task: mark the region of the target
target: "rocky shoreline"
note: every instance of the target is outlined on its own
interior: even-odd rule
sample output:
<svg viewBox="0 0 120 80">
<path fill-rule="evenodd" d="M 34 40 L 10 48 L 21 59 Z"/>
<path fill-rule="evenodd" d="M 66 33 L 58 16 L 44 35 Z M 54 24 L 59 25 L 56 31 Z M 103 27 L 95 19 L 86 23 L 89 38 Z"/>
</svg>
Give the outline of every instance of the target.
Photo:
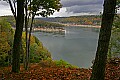
<svg viewBox="0 0 120 80">
<path fill-rule="evenodd" d="M 37 28 L 33 28 L 33 31 L 38 31 L 52 33 L 50 32 L 57 33 L 65 33 L 67 31 L 63 28 L 65 27 L 59 27 L 55 28 L 49 27 L 50 28 L 43 27 L 39 27 Z M 79 27 L 83 27 L 88 28 L 86 27 L 91 28 L 101 28 L 101 26 L 97 25 L 99 26 L 87 25 L 82 25 L 68 24 L 62 24 L 65 25 L 67 27 L 72 26 Z"/>
<path fill-rule="evenodd" d="M 46 32 L 52 32 L 61 33 L 65 33 L 65 29 L 63 28 L 34 28 L 33 31 L 37 31 Z"/>
<path fill-rule="evenodd" d="M 99 25 L 84 25 L 72 24 L 62 24 L 68 27 L 70 26 L 81 27 L 86 27 L 97 28 L 101 28 L 101 26 Z"/>
<path fill-rule="evenodd" d="M 99 26 L 89 25 L 72 25 L 75 26 L 82 27 L 86 27 L 97 28 L 101 28 L 101 26 L 97 25 Z"/>
</svg>

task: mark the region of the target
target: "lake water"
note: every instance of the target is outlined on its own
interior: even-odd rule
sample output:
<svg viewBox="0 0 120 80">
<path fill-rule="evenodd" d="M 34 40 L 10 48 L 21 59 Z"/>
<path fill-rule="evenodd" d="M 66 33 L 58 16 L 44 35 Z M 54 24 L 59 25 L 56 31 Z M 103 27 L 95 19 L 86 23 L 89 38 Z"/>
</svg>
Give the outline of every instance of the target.
<svg viewBox="0 0 120 80">
<path fill-rule="evenodd" d="M 92 64 L 93 63 L 91 63 L 95 56 L 96 49 L 97 45 L 98 35 L 98 29 L 94 28 L 89 28 L 73 27 L 67 27 L 65 28 L 66 32 L 65 35 L 49 33 L 37 32 L 32 33 L 43 43 L 43 44 L 51 53 L 52 57 L 54 60 L 58 60 L 62 59 L 70 63 L 71 64 L 81 67 L 86 68 L 90 68 Z"/>
</svg>

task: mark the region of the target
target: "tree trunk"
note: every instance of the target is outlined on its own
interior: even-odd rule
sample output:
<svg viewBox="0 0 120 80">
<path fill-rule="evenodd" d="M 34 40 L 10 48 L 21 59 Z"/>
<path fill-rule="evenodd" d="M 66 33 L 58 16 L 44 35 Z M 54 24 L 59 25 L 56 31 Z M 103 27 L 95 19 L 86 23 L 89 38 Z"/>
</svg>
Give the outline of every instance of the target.
<svg viewBox="0 0 120 80">
<path fill-rule="evenodd" d="M 24 0 L 17 0 L 17 14 L 16 27 L 14 38 L 13 48 L 13 52 L 12 57 L 13 58 L 12 63 L 12 72 L 17 72 L 17 74 L 20 70 L 20 55 L 21 41 L 22 34 L 24 21 Z"/>
<path fill-rule="evenodd" d="M 26 69 L 30 68 L 29 67 L 30 59 L 30 42 L 31 34 L 33 26 L 33 22 L 35 15 L 32 15 L 32 19 L 30 27 L 29 35 L 28 42 L 28 52 L 26 65 Z"/>
<path fill-rule="evenodd" d="M 90 80 L 104 80 L 105 74 L 105 69 L 107 57 L 107 55 L 109 44 L 111 33 L 112 26 L 115 12 L 116 0 L 104 0 L 104 9 L 102 18 L 102 22 L 99 36 L 98 45 L 96 54 L 95 61 L 93 65 L 92 75 Z"/>
<path fill-rule="evenodd" d="M 31 0 L 27 1 L 29 0 L 25 0 L 25 25 L 26 39 L 26 54 L 24 56 L 24 66 L 25 70 L 28 70 L 29 66 L 29 62 L 30 64 L 29 59 L 29 43 L 30 41 L 29 42 L 28 30 L 28 26 L 30 15 L 32 13 L 29 12 L 28 14 L 28 1 L 30 4 L 30 10 L 31 8 Z"/>
<path fill-rule="evenodd" d="M 25 69 L 26 71 L 27 69 L 28 58 L 27 54 L 28 56 L 28 17 L 27 19 L 28 15 L 28 11 L 27 13 L 28 9 L 27 10 L 28 6 L 27 8 L 28 5 L 27 0 L 25 0 L 25 30 L 26 34 L 25 32 L 26 36 L 26 56 L 25 54 L 26 59 L 25 60 L 25 64 L 24 62 L 25 66 L 24 65 Z"/>
</svg>

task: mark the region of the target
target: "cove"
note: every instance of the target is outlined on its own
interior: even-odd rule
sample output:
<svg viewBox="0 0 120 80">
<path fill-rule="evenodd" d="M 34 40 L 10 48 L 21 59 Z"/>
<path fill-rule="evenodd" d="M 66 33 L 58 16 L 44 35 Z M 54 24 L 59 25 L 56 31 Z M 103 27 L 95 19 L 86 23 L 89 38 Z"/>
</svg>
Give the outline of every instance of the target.
<svg viewBox="0 0 120 80">
<path fill-rule="evenodd" d="M 71 26 L 72 27 L 65 27 L 66 32 L 64 33 L 66 34 L 58 34 L 50 33 L 38 32 L 34 32 L 33 35 L 35 35 L 43 44 L 51 53 L 53 60 L 58 60 L 62 59 L 70 63 L 71 64 L 75 65 L 82 68 L 90 68 L 92 64 L 92 59 L 93 61 L 95 57 L 95 53 L 96 51 L 98 38 L 99 30 L 98 28 L 87 28 Z"/>
</svg>

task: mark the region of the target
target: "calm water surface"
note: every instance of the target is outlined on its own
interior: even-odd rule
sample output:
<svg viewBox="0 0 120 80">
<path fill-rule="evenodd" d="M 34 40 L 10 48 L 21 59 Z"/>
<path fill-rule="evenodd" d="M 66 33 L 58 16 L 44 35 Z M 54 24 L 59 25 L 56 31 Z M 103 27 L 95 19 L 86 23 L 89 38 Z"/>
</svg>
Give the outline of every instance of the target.
<svg viewBox="0 0 120 80">
<path fill-rule="evenodd" d="M 66 34 L 64 35 L 50 33 L 36 32 L 33 33 L 43 44 L 51 53 L 52 57 L 54 60 L 58 60 L 62 59 L 74 65 L 85 68 L 90 68 L 92 64 L 93 63 L 91 63 L 95 56 L 96 47 L 97 47 L 98 34 L 98 30 L 94 28 L 88 28 L 72 27 L 67 27 L 65 28 L 66 30 Z"/>
</svg>

